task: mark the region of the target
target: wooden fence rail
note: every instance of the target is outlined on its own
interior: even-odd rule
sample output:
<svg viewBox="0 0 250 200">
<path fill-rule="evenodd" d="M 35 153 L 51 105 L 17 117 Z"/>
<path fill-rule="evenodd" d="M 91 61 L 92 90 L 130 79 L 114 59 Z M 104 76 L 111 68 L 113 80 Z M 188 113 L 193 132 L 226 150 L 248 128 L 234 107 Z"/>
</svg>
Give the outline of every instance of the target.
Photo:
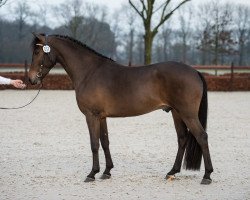
<svg viewBox="0 0 250 200">
<path fill-rule="evenodd" d="M 231 66 L 227 65 L 191 65 L 196 69 L 202 69 L 207 70 L 205 69 L 221 70 L 227 69 L 227 70 L 231 69 Z M 3 68 L 7 67 L 10 68 L 24 68 L 25 64 L 25 60 L 24 63 L 0 63 L 0 69 Z M 235 66 L 235 68 L 243 70 L 250 70 L 250 66 Z M 62 67 L 59 64 L 54 67 Z M 30 64 L 27 64 L 28 67 L 30 67 Z"/>
</svg>

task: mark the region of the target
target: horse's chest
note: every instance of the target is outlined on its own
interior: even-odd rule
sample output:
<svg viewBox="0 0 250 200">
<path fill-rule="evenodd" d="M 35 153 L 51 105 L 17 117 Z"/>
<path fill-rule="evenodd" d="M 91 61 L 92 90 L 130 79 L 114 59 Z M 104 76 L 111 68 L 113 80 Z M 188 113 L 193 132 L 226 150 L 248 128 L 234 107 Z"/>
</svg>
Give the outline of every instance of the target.
<svg viewBox="0 0 250 200">
<path fill-rule="evenodd" d="M 77 95 L 77 102 L 78 106 L 82 113 L 86 115 L 86 114 L 90 113 L 101 118 L 104 116 L 104 111 L 103 106 L 100 100 L 100 99 L 95 96 L 89 95 Z"/>
</svg>

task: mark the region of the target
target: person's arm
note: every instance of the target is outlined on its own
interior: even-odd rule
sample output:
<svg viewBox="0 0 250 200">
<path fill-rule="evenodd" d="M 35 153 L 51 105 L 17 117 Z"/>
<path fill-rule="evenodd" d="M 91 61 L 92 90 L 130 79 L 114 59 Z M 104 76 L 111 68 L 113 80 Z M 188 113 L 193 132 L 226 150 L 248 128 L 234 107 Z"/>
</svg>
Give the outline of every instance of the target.
<svg viewBox="0 0 250 200">
<path fill-rule="evenodd" d="M 0 76 L 0 84 L 11 85 L 12 85 L 17 88 L 23 89 L 27 86 L 22 82 L 24 81 L 17 79 L 18 80 L 14 80 Z"/>
<path fill-rule="evenodd" d="M 11 84 L 11 79 L 0 76 L 0 84 L 9 85 Z"/>
</svg>

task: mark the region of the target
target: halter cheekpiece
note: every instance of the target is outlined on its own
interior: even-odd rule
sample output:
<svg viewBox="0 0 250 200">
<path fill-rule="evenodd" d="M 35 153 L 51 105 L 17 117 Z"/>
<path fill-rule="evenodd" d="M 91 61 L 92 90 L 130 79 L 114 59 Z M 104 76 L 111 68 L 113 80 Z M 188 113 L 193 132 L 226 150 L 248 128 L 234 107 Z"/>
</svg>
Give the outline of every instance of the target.
<svg viewBox="0 0 250 200">
<path fill-rule="evenodd" d="M 43 56 L 42 65 L 41 63 L 40 68 L 36 76 L 36 77 L 41 78 L 42 76 L 42 70 L 44 63 L 45 58 L 45 54 L 46 54 L 50 55 L 49 54 L 51 50 L 50 46 L 48 45 L 47 40 L 48 35 L 45 35 L 45 45 L 39 43 L 35 45 L 40 46 L 42 46 L 43 52 L 45 53 Z"/>
</svg>

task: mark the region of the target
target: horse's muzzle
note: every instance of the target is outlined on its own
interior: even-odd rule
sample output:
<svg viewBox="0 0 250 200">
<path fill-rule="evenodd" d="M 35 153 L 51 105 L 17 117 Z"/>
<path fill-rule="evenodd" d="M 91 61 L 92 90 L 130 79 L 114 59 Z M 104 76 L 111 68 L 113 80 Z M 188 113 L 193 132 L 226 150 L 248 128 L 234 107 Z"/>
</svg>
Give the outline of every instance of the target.
<svg viewBox="0 0 250 200">
<path fill-rule="evenodd" d="M 36 78 L 29 78 L 29 81 L 32 85 L 41 84 L 41 79 L 38 77 L 34 77 Z"/>
</svg>

